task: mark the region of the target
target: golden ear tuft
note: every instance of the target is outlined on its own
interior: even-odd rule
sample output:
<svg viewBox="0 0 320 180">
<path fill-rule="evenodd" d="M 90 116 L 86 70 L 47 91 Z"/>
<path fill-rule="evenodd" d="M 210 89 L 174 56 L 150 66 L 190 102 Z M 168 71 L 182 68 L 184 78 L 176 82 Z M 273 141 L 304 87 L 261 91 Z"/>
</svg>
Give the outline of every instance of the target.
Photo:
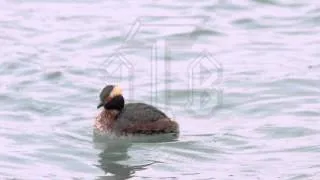
<svg viewBox="0 0 320 180">
<path fill-rule="evenodd" d="M 119 86 L 115 86 L 111 92 L 109 97 L 111 97 L 111 98 L 115 96 L 122 95 L 122 90 Z"/>
</svg>

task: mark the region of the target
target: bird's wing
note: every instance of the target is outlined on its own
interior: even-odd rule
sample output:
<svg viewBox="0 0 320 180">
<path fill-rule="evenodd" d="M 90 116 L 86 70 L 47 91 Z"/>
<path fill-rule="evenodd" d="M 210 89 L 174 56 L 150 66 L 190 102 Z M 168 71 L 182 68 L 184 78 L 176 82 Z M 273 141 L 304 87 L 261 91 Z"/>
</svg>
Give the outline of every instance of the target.
<svg viewBox="0 0 320 180">
<path fill-rule="evenodd" d="M 153 106 L 141 103 L 132 103 L 126 105 L 122 111 L 120 112 L 118 117 L 115 122 L 117 123 L 115 128 L 121 131 L 128 133 L 138 133 L 151 134 L 155 132 L 174 132 L 178 131 L 178 124 L 170 119 L 161 111 Z"/>
<path fill-rule="evenodd" d="M 141 123 L 148 122 L 152 122 L 156 121 L 160 119 L 167 118 L 167 117 L 163 112 L 156 108 L 150 105 L 142 103 L 129 103 L 131 104 L 126 104 L 122 111 L 120 113 L 117 120 L 122 121 L 134 123 L 138 122 Z"/>
</svg>

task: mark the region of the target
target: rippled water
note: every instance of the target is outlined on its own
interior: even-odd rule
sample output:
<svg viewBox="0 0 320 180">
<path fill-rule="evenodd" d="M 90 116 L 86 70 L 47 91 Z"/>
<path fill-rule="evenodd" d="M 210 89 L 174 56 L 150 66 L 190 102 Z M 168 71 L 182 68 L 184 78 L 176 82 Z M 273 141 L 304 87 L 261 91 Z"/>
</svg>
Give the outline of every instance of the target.
<svg viewBox="0 0 320 180">
<path fill-rule="evenodd" d="M 92 1 L 86 0 L 68 1 L 46 0 L 0 0 L 0 64 L 1 129 L 0 179 L 14 178 L 25 179 L 188 179 L 320 179 L 320 122 L 319 117 L 320 89 L 320 5 L 318 1 L 293 1 L 275 0 L 235 1 L 228 0 L 206 1 L 169 1 L 165 0 L 121 1 Z M 128 101 L 141 101 L 153 104 L 165 111 L 180 123 L 181 133 L 178 139 L 164 142 L 163 137 L 153 140 L 133 137 L 120 139 L 95 136 L 92 127 L 100 89 L 107 83 L 120 84 Z"/>
</svg>

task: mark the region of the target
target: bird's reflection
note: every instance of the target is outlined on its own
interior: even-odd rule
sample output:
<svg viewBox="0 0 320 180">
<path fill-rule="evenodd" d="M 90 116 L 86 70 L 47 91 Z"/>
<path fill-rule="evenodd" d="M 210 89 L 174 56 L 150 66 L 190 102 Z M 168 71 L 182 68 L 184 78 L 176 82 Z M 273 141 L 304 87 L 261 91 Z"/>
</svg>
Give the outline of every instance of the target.
<svg viewBox="0 0 320 180">
<path fill-rule="evenodd" d="M 149 166 L 155 163 L 155 161 L 146 163 L 142 165 L 124 165 L 119 162 L 131 159 L 128 154 L 128 150 L 134 142 L 142 142 L 147 139 L 138 140 L 133 138 L 121 138 L 111 137 L 107 135 L 102 135 L 98 133 L 94 132 L 93 140 L 95 148 L 101 150 L 98 156 L 99 156 L 98 164 L 97 166 L 101 168 L 107 175 L 103 177 L 99 177 L 99 179 L 109 179 L 113 177 L 112 179 L 128 179 L 134 176 L 135 172 L 140 171 L 145 169 Z M 158 138 L 148 139 L 147 142 L 163 142 L 164 140 L 162 136 L 161 140 Z M 165 138 L 165 141 L 172 141 L 176 139 L 177 135 L 171 135 L 170 138 Z"/>
</svg>

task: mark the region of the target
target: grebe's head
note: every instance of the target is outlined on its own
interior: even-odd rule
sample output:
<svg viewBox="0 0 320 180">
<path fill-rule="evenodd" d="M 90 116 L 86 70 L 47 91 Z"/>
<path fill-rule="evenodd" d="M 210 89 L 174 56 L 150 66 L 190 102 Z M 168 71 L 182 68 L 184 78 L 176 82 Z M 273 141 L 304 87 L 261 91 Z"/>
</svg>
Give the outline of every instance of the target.
<svg viewBox="0 0 320 180">
<path fill-rule="evenodd" d="M 104 87 L 100 93 L 100 102 L 97 108 L 104 106 L 105 109 L 110 110 L 114 109 L 117 110 L 121 110 L 124 106 L 124 99 L 122 95 L 122 89 L 118 86 L 112 85 L 108 85 Z"/>
</svg>

